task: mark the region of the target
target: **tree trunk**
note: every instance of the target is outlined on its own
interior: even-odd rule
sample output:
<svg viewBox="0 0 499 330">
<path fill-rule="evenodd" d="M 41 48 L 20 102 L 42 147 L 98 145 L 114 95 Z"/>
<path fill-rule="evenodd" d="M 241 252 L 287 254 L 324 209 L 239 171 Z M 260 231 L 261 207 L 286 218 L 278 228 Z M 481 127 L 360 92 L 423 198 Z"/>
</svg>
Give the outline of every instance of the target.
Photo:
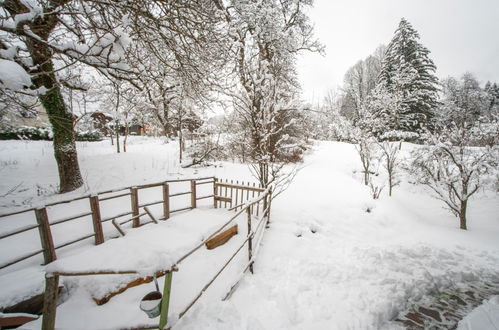
<svg viewBox="0 0 499 330">
<path fill-rule="evenodd" d="M 126 147 L 127 139 L 129 131 L 129 129 L 128 120 L 125 125 L 125 135 L 123 145 L 123 150 L 126 154 Z"/>
<path fill-rule="evenodd" d="M 116 137 L 116 141 L 117 153 L 120 153 L 120 149 L 119 136 L 119 127 L 117 123 L 116 123 L 115 127 L 116 127 L 115 131 Z"/>
<path fill-rule="evenodd" d="M 44 87 L 48 90 L 44 94 L 39 96 L 40 101 L 45 109 L 52 127 L 53 133 L 53 137 L 54 155 L 57 163 L 58 169 L 61 193 L 68 192 L 76 189 L 83 185 L 83 181 L 79 167 L 73 125 L 73 116 L 67 109 L 58 83 L 54 73 L 51 51 L 45 44 L 33 41 L 28 41 L 27 45 L 33 61 L 34 66 L 38 66 L 38 75 L 33 80 L 36 87 Z M 45 37 L 47 38 L 55 23 L 49 21 L 46 25 Z"/>
<path fill-rule="evenodd" d="M 467 230 L 466 217 L 467 204 L 467 200 L 463 201 L 461 201 L 459 216 L 460 222 L 460 229 Z"/>
<path fill-rule="evenodd" d="M 60 192 L 62 193 L 71 191 L 76 189 L 83 185 L 83 180 L 80 172 L 74 135 L 72 114 L 67 112 L 59 86 L 55 85 L 44 95 L 40 96 L 40 100 L 46 111 L 53 130 L 53 139 L 54 153 L 58 168 L 60 184 Z"/>
</svg>

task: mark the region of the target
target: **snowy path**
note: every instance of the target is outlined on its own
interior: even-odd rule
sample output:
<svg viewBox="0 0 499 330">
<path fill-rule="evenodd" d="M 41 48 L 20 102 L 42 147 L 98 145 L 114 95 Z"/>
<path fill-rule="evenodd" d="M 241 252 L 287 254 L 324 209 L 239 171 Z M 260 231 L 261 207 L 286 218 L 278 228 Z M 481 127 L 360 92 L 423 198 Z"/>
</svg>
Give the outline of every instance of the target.
<svg viewBox="0 0 499 330">
<path fill-rule="evenodd" d="M 359 166 L 354 146 L 341 143 L 322 143 L 305 161 L 305 166 L 287 191 L 280 196 L 273 205 L 272 224 L 265 237 L 254 275 L 247 275 L 229 302 L 206 302 L 183 321 L 178 329 L 198 329 L 201 323 L 205 329 L 377 329 L 397 328 L 396 324 L 387 324 L 413 300 L 417 300 L 430 291 L 496 275 L 499 271 L 499 226 L 497 197 L 482 196 L 470 213 L 470 231 L 458 230 L 457 221 L 434 200 L 421 194 L 420 187 L 405 185 L 396 189 L 394 197 L 389 198 L 385 195 L 378 201 L 372 200 L 367 189 L 351 171 Z"/>
<path fill-rule="evenodd" d="M 360 163 L 353 145 L 333 142 L 318 143 L 304 162 L 304 166 L 288 189 L 274 201 L 272 208 L 272 223 L 265 235 L 255 267 L 255 275 L 246 274 L 229 301 L 221 301 L 231 283 L 238 274 L 245 260 L 239 260 L 218 279 L 196 306 L 185 315 L 174 329 L 245 329 L 249 330 L 302 329 L 395 329 L 399 325 L 388 322 L 415 301 L 419 302 L 430 291 L 484 280 L 499 275 L 499 197 L 494 193 L 477 195 L 470 203 L 468 232 L 458 229 L 458 221 L 421 187 L 409 184 L 406 175 L 402 178 L 403 184 L 395 189 L 394 196 L 390 198 L 383 192 L 380 200 L 373 201 L 367 188 L 362 184 L 359 171 Z M 132 146 L 129 155 L 115 155 L 113 150 L 101 143 L 84 147 L 82 168 L 88 174 L 90 190 L 98 190 L 106 186 L 117 187 L 140 182 L 146 172 L 145 182 L 152 182 L 165 176 L 171 145 L 155 144 L 150 140 L 142 139 Z M 92 284 L 73 284 L 65 301 L 58 309 L 58 327 L 74 329 L 75 319 L 81 324 L 81 328 L 113 328 L 144 323 L 153 324 L 138 308 L 138 300 L 154 286 L 144 285 L 130 289 L 103 306 L 96 306 L 91 299 Z M 179 312 L 191 299 L 196 289 L 192 283 L 203 285 L 209 276 L 237 245 L 241 234 L 217 250 L 217 256 L 203 249 L 181 268 L 187 276 L 175 273 L 173 280 L 172 315 Z M 187 177 L 195 175 L 251 179 L 246 165 L 221 162 L 220 166 L 192 170 L 183 174 Z M 33 162 L 18 155 L 13 157 L 17 165 L 6 169 L 9 178 L 27 177 L 25 186 L 34 187 L 38 181 L 25 174 L 50 168 L 48 152 L 39 168 L 33 169 Z M 101 155 L 106 155 L 106 171 L 93 165 Z M 33 195 L 32 191 L 23 191 L 15 195 L 16 203 Z M 16 182 L 12 179 L 2 185 L 9 187 Z M 30 328 L 37 329 L 39 323 L 32 323 Z M 123 157 L 131 160 L 123 166 Z M 26 143 L 26 148 L 37 147 Z"/>
</svg>

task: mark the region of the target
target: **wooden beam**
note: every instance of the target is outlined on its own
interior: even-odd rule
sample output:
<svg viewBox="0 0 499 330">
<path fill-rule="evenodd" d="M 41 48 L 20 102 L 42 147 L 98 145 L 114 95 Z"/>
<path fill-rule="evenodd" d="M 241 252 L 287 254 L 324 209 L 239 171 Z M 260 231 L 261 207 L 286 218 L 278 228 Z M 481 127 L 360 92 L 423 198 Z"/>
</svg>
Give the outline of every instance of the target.
<svg viewBox="0 0 499 330">
<path fill-rule="evenodd" d="M 222 196 L 215 196 L 215 201 L 226 202 L 231 202 L 232 200 L 231 198 Z"/>
<path fill-rule="evenodd" d="M 167 324 L 168 320 L 169 304 L 171 291 L 172 277 L 172 272 L 167 272 L 165 276 L 164 287 L 163 292 L 163 296 L 161 304 L 161 312 L 160 316 L 159 329 L 162 330 Z"/>
<path fill-rule="evenodd" d="M 92 213 L 92 218 L 93 226 L 95 234 L 95 245 L 103 244 L 104 240 L 104 235 L 102 226 L 100 210 L 99 202 L 99 198 L 97 195 L 93 195 L 89 197 L 90 205 Z"/>
<path fill-rule="evenodd" d="M 46 286 L 45 290 L 43 310 L 42 329 L 55 329 L 56 312 L 58 296 L 58 290 L 59 276 L 46 274 Z"/>
<path fill-rule="evenodd" d="M 16 327 L 35 320 L 38 319 L 38 315 L 33 315 L 21 313 L 17 313 L 10 315 L 7 313 L 3 313 L 0 317 L 0 327 Z"/>
<path fill-rule="evenodd" d="M 38 225 L 41 243 L 43 250 L 44 260 L 45 264 L 47 264 L 55 260 L 56 260 L 56 254 L 52 236 L 46 208 L 35 209 L 36 218 Z"/>
<path fill-rule="evenodd" d="M 191 180 L 190 182 L 191 190 L 191 206 L 192 208 L 196 208 L 197 207 L 196 190 L 196 182 L 195 180 Z"/>
<path fill-rule="evenodd" d="M 162 187 L 163 193 L 163 212 L 164 218 L 165 220 L 169 218 L 170 216 L 170 206 L 169 197 L 170 199 L 169 192 L 169 187 L 168 183 L 163 183 Z"/>
<path fill-rule="evenodd" d="M 226 243 L 228 241 L 234 236 L 238 233 L 238 229 L 237 225 L 235 225 L 215 236 L 209 240 L 205 243 L 207 249 L 211 250 Z"/>
<path fill-rule="evenodd" d="M 138 217 L 139 213 L 138 191 L 137 187 L 132 187 L 131 189 L 130 187 L 131 199 L 131 204 L 132 216 L 134 216 L 133 221 L 132 227 L 135 228 L 140 226 L 140 217 Z"/>
</svg>

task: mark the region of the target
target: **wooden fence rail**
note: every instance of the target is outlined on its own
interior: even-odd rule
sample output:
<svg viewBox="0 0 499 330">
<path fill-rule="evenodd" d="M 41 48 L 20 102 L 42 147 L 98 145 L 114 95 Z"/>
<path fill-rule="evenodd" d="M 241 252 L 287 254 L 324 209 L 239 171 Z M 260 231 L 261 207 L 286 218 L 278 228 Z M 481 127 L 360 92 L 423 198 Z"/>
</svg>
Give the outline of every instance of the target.
<svg viewBox="0 0 499 330">
<path fill-rule="evenodd" d="M 189 210 L 197 207 L 197 201 L 213 197 L 213 208 L 221 207 L 236 211 L 243 209 L 244 202 L 259 196 L 263 193 L 264 189 L 253 184 L 230 180 L 220 180 L 214 177 L 201 177 L 203 178 L 169 180 L 160 182 L 104 191 L 96 194 L 86 195 L 71 199 L 50 203 L 41 208 L 32 208 L 0 215 L 0 221 L 16 215 L 34 213 L 37 223 L 1 233 L 0 240 L 18 235 L 28 231 L 38 229 L 42 249 L 25 253 L 11 260 L 0 262 L 0 270 L 42 253 L 45 265 L 57 259 L 56 250 L 93 237 L 95 245 L 102 244 L 105 240 L 105 235 L 102 224 L 116 219 L 131 215 L 131 219 L 118 223 L 122 225 L 131 221 L 133 228 L 141 226 L 141 217 L 148 213 L 139 211 L 147 206 L 162 204 L 163 216 L 160 220 L 169 219 L 171 213 Z M 93 233 L 71 240 L 55 246 L 51 230 L 52 226 L 80 219 L 91 216 Z M 88 198 L 89 204 L 89 211 L 74 215 L 50 221 L 47 211 L 49 207 L 80 201 Z M 123 212 L 103 218 L 100 209 L 100 202 L 126 197 L 130 195 L 130 211 Z M 139 204 L 140 190 L 155 187 L 162 187 L 162 200 Z M 190 194 L 190 203 L 184 207 L 171 210 L 171 198 Z M 169 183 L 189 183 L 190 191 L 170 193 Z M 206 184 L 213 184 L 213 193 L 205 196 L 198 196 L 197 187 Z M 260 207 L 258 203 L 257 207 L 251 207 L 251 214 L 259 214 Z"/>
<path fill-rule="evenodd" d="M 163 293 L 163 297 L 159 323 L 159 329 L 164 329 L 167 325 L 170 330 L 173 325 L 168 323 L 168 314 L 173 272 L 180 271 L 180 264 L 235 221 L 241 215 L 246 215 L 247 221 L 247 233 L 242 242 L 229 257 L 216 273 L 203 287 L 194 298 L 179 314 L 175 322 L 177 322 L 189 311 L 227 267 L 246 244 L 248 248 L 248 263 L 243 272 L 249 269 L 253 274 L 253 264 L 255 260 L 252 241 L 260 233 L 260 241 L 263 235 L 264 224 L 268 223 L 270 216 L 270 202 L 272 195 L 271 189 L 265 190 L 259 188 L 251 187 L 251 191 L 255 191 L 261 193 L 255 198 L 247 201 L 241 206 L 239 211 L 227 221 L 210 234 L 210 235 L 180 258 L 170 267 L 160 272 L 166 275 Z M 58 285 L 60 276 L 78 276 L 101 275 L 132 274 L 137 274 L 140 272 L 134 270 L 115 272 L 107 270 L 98 271 L 92 270 L 93 271 L 76 273 L 72 272 L 55 272 L 46 274 L 46 279 L 45 302 L 43 312 L 42 329 L 55 329 Z M 152 325 L 142 326 L 132 328 L 151 329 L 158 328 L 158 325 Z M 262 209 L 261 216 L 253 216 L 253 209 Z M 235 185 L 223 184 L 219 186 L 231 189 L 235 189 Z M 239 189 L 244 189 L 244 186 L 238 186 Z M 252 226 L 252 222 L 256 222 L 256 226 Z M 216 179 L 213 186 L 217 186 Z M 230 288 L 232 291 L 235 285 Z"/>
</svg>

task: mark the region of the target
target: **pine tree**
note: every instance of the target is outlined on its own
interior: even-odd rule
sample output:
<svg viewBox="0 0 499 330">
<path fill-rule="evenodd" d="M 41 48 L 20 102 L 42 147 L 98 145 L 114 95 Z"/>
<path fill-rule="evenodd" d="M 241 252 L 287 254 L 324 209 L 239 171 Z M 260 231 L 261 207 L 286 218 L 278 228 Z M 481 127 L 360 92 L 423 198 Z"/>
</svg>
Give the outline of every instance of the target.
<svg viewBox="0 0 499 330">
<path fill-rule="evenodd" d="M 428 124 L 431 124 L 431 119 L 435 116 L 433 112 L 437 105 L 438 80 L 435 74 L 436 67 L 432 60 L 428 56 L 430 51 L 419 42 L 419 34 L 411 25 L 408 21 L 402 18 L 393 38 L 389 44 L 386 51 L 378 81 L 379 84 L 383 84 L 390 93 L 399 94 L 401 93 L 403 97 L 403 109 L 400 113 L 401 118 L 399 118 L 400 127 L 393 127 L 398 130 L 415 131 Z"/>
</svg>

